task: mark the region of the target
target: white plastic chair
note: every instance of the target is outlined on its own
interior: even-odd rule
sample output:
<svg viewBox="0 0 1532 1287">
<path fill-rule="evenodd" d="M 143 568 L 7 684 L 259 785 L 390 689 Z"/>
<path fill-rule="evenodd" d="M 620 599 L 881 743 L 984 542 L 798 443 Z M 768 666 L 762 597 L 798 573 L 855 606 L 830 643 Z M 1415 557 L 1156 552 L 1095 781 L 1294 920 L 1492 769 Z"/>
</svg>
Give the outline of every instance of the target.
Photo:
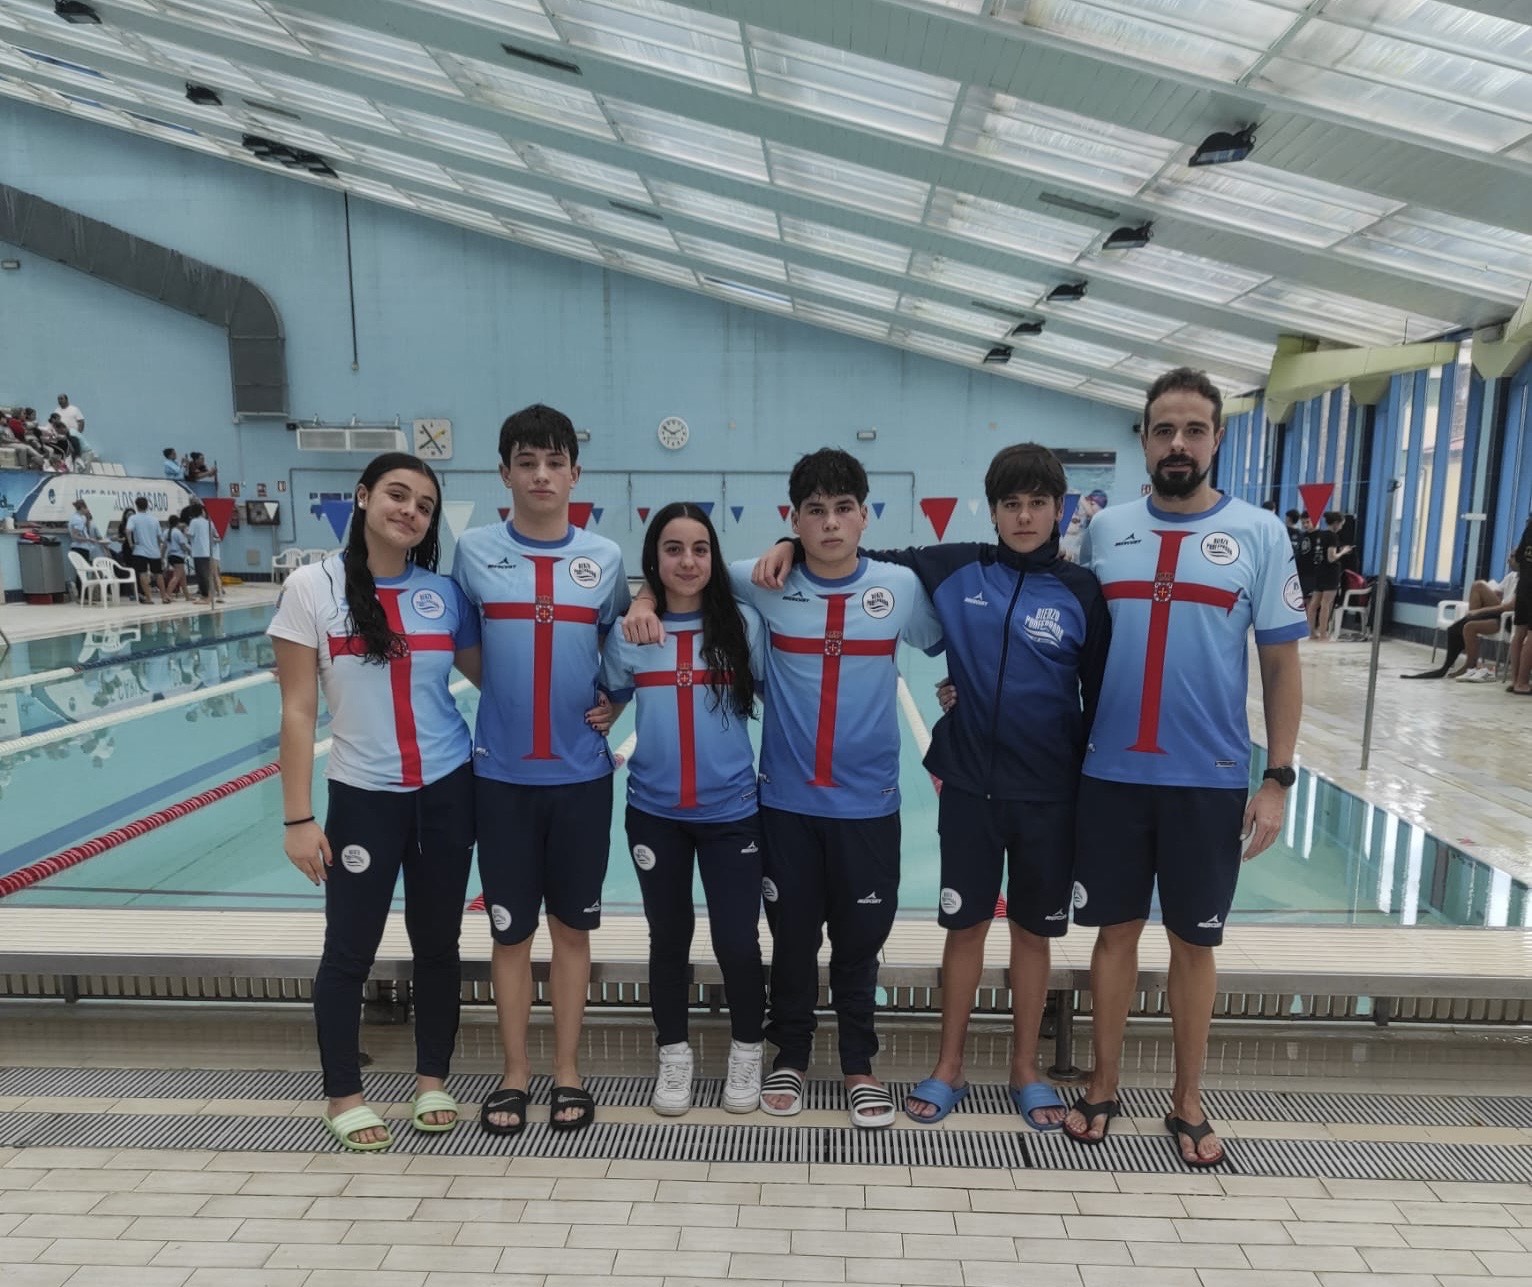
<svg viewBox="0 0 1532 1287">
<path fill-rule="evenodd" d="M 304 563 L 321 563 L 331 552 L 327 550 L 310 548 L 302 551 Z"/>
<path fill-rule="evenodd" d="M 125 586 L 133 590 L 137 584 L 137 579 L 134 573 L 108 556 L 99 556 L 91 562 L 93 567 L 101 574 L 106 583 L 106 588 L 114 603 L 119 600 L 119 587 Z"/>
<path fill-rule="evenodd" d="M 1467 612 L 1469 606 L 1465 601 L 1453 600 L 1443 600 L 1436 603 L 1436 614 L 1433 626 L 1431 659 L 1433 663 L 1438 646 L 1438 636 L 1443 635 L 1452 623 Z"/>
<path fill-rule="evenodd" d="M 280 585 L 290 573 L 304 563 L 305 551 L 298 547 L 288 547 L 272 558 L 271 564 L 273 582 Z"/>
<path fill-rule="evenodd" d="M 1500 627 L 1497 633 L 1486 637 L 1480 644 L 1492 643 L 1498 645 L 1498 655 L 1496 665 L 1496 674 L 1498 678 L 1507 678 L 1510 669 L 1509 665 L 1511 653 L 1510 642 L 1513 636 L 1513 627 L 1514 611 L 1509 611 L 1501 614 Z"/>
<path fill-rule="evenodd" d="M 82 606 L 86 604 L 91 594 L 96 592 L 103 608 L 107 606 L 107 594 L 110 589 L 115 597 L 115 587 L 110 585 L 109 580 L 101 570 L 95 567 L 76 551 L 71 550 L 66 554 L 77 578 L 79 599 Z"/>
<path fill-rule="evenodd" d="M 1332 639 L 1338 640 L 1343 632 L 1346 617 L 1348 613 L 1357 616 L 1356 629 L 1361 639 L 1371 638 L 1369 625 L 1372 609 L 1371 598 L 1374 592 L 1375 583 L 1364 587 L 1345 591 L 1339 605 L 1333 613 L 1331 628 Z"/>
</svg>

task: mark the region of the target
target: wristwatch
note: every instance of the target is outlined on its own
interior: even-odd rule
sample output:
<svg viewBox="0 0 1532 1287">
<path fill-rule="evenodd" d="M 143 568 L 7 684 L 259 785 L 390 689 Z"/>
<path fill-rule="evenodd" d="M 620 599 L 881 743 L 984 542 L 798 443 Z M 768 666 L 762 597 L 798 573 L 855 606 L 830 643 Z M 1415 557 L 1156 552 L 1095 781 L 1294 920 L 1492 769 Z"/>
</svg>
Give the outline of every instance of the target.
<svg viewBox="0 0 1532 1287">
<path fill-rule="evenodd" d="M 1266 769 L 1262 776 L 1263 780 L 1274 780 L 1283 791 L 1289 789 L 1296 783 L 1296 771 L 1290 766 L 1277 766 Z"/>
</svg>

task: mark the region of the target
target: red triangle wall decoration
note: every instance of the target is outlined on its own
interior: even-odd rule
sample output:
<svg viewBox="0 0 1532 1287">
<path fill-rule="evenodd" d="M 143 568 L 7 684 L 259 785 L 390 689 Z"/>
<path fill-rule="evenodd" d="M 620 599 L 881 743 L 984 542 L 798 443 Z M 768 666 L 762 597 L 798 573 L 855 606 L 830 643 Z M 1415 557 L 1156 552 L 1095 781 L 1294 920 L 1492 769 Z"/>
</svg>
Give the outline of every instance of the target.
<svg viewBox="0 0 1532 1287">
<path fill-rule="evenodd" d="M 580 528 L 586 528 L 590 519 L 594 506 L 594 502 L 575 502 L 571 501 L 569 507 L 569 517 L 572 524 Z"/>
<path fill-rule="evenodd" d="M 942 540 L 957 503 L 957 497 L 928 497 L 920 500 L 920 508 L 931 523 L 938 541 Z"/>
<path fill-rule="evenodd" d="M 1322 524 L 1322 517 L 1334 491 L 1334 483 L 1311 483 L 1297 486 L 1307 513 L 1316 528 Z"/>
</svg>

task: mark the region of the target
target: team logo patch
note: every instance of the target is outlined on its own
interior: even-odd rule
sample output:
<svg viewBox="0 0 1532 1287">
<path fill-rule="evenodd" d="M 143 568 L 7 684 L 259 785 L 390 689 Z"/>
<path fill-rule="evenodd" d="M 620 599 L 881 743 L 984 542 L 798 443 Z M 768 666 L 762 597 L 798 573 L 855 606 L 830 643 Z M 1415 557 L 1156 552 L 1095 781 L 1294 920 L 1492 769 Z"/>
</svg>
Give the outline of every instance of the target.
<svg viewBox="0 0 1532 1287">
<path fill-rule="evenodd" d="M 581 556 L 570 561 L 569 574 L 572 580 L 582 588 L 589 589 L 596 587 L 602 579 L 602 571 L 598 562 L 592 558 Z"/>
<path fill-rule="evenodd" d="M 653 850 L 648 846 L 640 844 L 633 847 L 632 854 L 633 861 L 638 868 L 645 871 L 651 870 L 655 867 L 657 859 Z"/>
<path fill-rule="evenodd" d="M 551 624 L 555 618 L 555 611 L 552 599 L 547 596 L 536 596 L 534 608 L 534 621 L 541 625 Z"/>
<path fill-rule="evenodd" d="M 1064 632 L 1059 608 L 1043 607 L 1024 617 L 1023 628 L 1028 637 L 1036 642 L 1058 648 L 1062 646 Z"/>
<path fill-rule="evenodd" d="M 777 903 L 779 896 L 779 891 L 774 881 L 768 877 L 763 877 L 762 882 L 762 892 L 764 900 L 769 903 Z"/>
<path fill-rule="evenodd" d="M 861 604 L 865 614 L 875 619 L 886 618 L 895 608 L 895 598 L 891 591 L 884 587 L 876 586 L 868 589 L 862 595 Z"/>
<path fill-rule="evenodd" d="M 1303 594 L 1299 577 L 1295 573 L 1287 579 L 1283 591 L 1283 598 L 1286 605 L 1296 612 L 1302 612 L 1305 606 Z"/>
<path fill-rule="evenodd" d="M 1202 555 L 1211 563 L 1222 566 L 1236 562 L 1240 556 L 1240 544 L 1232 535 L 1222 532 L 1212 532 L 1203 537 L 1201 544 Z"/>
<path fill-rule="evenodd" d="M 353 844 L 345 847 L 341 853 L 341 863 L 345 870 L 353 874 L 359 874 L 364 872 L 369 868 L 371 860 L 369 851 L 362 846 Z"/>
<path fill-rule="evenodd" d="M 1076 910 L 1085 907 L 1088 901 L 1088 892 L 1081 882 L 1075 881 L 1073 885 L 1071 904 Z"/>
<path fill-rule="evenodd" d="M 950 887 L 943 887 L 940 892 L 940 907 L 943 913 L 950 915 L 956 914 L 961 908 L 963 900 L 958 891 Z"/>
<path fill-rule="evenodd" d="M 446 609 L 445 601 L 439 593 L 430 589 L 420 589 L 415 592 L 411 599 L 411 606 L 417 615 L 428 620 L 435 620 L 444 616 Z"/>
<path fill-rule="evenodd" d="M 490 907 L 490 918 L 495 929 L 502 932 L 508 931 L 512 923 L 512 916 L 509 910 L 502 905 L 496 904 Z"/>
</svg>

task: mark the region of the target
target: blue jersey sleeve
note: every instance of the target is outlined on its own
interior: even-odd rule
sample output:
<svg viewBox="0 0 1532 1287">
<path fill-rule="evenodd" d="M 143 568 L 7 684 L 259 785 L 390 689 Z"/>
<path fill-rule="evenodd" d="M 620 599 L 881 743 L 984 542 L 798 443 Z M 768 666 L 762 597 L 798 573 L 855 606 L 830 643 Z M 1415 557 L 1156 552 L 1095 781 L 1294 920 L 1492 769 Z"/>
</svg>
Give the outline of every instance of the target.
<svg viewBox="0 0 1532 1287">
<path fill-rule="evenodd" d="M 745 625 L 750 658 L 750 669 L 758 687 L 764 682 L 764 673 L 766 649 L 768 644 L 764 622 L 758 611 L 748 604 L 738 603 L 737 608 Z"/>
<path fill-rule="evenodd" d="M 452 579 L 449 583 L 457 606 L 457 624 L 453 634 L 454 646 L 458 651 L 479 646 L 481 642 L 481 628 L 478 607 L 469 600 L 459 584 Z"/>
<path fill-rule="evenodd" d="M 731 589 L 738 603 L 743 607 L 756 608 L 758 599 L 763 592 L 751 582 L 751 575 L 754 565 L 752 560 L 737 560 L 729 565 L 728 572 Z"/>
<path fill-rule="evenodd" d="M 603 648 L 598 686 L 607 693 L 614 704 L 624 704 L 632 700 L 634 692 L 634 672 L 632 646 L 627 643 L 619 629 L 609 635 Z M 620 627 L 622 618 L 616 624 Z"/>
<path fill-rule="evenodd" d="M 599 612 L 598 621 L 598 632 L 604 640 L 614 625 L 626 612 L 630 606 L 631 598 L 624 566 L 619 555 L 614 568 L 611 586 Z"/>
<path fill-rule="evenodd" d="M 451 576 L 468 603 L 474 607 L 475 615 L 480 600 L 475 588 L 471 571 L 472 557 L 466 542 L 460 539 L 455 550 Z"/>
<path fill-rule="evenodd" d="M 905 642 L 934 656 L 943 650 L 943 630 L 927 592 L 918 582 L 912 586 L 913 600 L 910 613 L 901 630 L 901 637 Z"/>
<path fill-rule="evenodd" d="M 1291 543 L 1279 520 L 1273 515 L 1258 528 L 1261 547 L 1252 594 L 1255 637 L 1257 645 L 1279 644 L 1307 638 L 1308 624 L 1304 608 L 1304 600 Z"/>
</svg>

